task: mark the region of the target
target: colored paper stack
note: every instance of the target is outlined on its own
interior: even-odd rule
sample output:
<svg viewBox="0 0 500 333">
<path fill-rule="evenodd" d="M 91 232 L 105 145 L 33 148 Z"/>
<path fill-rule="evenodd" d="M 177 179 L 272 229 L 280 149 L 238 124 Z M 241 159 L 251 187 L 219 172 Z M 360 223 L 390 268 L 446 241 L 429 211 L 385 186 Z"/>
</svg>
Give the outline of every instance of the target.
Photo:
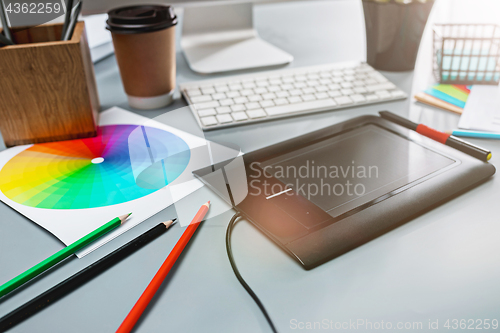
<svg viewBox="0 0 500 333">
<path fill-rule="evenodd" d="M 462 114 L 465 104 L 470 93 L 471 86 L 457 85 L 437 84 L 422 92 L 416 94 L 415 97 L 419 102 L 436 107 L 459 114 Z"/>
</svg>

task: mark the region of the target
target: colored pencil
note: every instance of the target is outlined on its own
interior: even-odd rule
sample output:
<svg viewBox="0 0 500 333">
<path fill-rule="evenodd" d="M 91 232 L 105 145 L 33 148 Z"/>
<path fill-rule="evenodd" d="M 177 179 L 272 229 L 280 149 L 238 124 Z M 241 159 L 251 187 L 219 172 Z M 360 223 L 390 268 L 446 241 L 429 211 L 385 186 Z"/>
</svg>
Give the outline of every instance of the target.
<svg viewBox="0 0 500 333">
<path fill-rule="evenodd" d="M 490 159 L 492 155 L 490 151 L 458 138 L 454 136 L 431 128 L 425 125 L 412 122 L 410 120 L 388 111 L 381 111 L 379 113 L 381 117 L 394 123 L 414 131 L 433 140 L 456 149 L 476 158 L 486 162 Z"/>
<path fill-rule="evenodd" d="M 6 16 L 5 12 L 4 8 L 5 9 L 3 0 L 0 0 L 0 18 L 2 25 L 3 28 L 3 32 L 6 38 L 13 44 L 13 38 L 8 25 Z"/>
<path fill-rule="evenodd" d="M 142 314 L 157 291 L 187 244 L 196 230 L 198 226 L 205 216 L 208 211 L 210 205 L 210 201 L 201 206 L 201 207 L 172 250 L 156 274 L 129 313 L 116 332 L 119 333 L 127 333 L 131 331 Z"/>
<path fill-rule="evenodd" d="M 54 254 L 26 271 L 0 286 L 0 297 L 1 297 L 12 291 L 38 275 L 60 262 L 107 233 L 121 225 L 130 215 L 132 213 L 115 218 L 107 223 Z"/>
<path fill-rule="evenodd" d="M 81 270 L 65 280 L 16 309 L 0 319 L 0 331 L 4 331 L 14 326 L 67 295 L 128 256 L 141 248 L 167 231 L 168 228 L 177 220 L 175 219 L 159 224 L 92 264 Z"/>
<path fill-rule="evenodd" d="M 65 40 L 63 39 L 68 28 L 70 22 L 73 5 L 73 0 L 67 0 L 67 4 L 64 22 L 61 35 L 61 40 Z"/>
<path fill-rule="evenodd" d="M 462 114 L 464 109 L 454 105 L 453 105 L 435 97 L 429 95 L 425 93 L 421 92 L 422 93 L 418 93 L 414 96 L 416 100 L 422 103 L 427 104 L 431 106 L 437 107 L 458 114 Z"/>
<path fill-rule="evenodd" d="M 72 13 L 71 19 L 66 31 L 65 32 L 62 40 L 66 41 L 71 39 L 72 35 L 73 35 L 74 29 L 78 20 L 78 17 L 81 11 L 82 7 L 82 1 L 79 1 Z"/>
<path fill-rule="evenodd" d="M 479 131 L 459 130 L 455 130 L 451 131 L 446 132 L 455 136 L 464 137 L 476 138 L 489 139 L 500 139 L 500 133 L 484 132 Z"/>
</svg>

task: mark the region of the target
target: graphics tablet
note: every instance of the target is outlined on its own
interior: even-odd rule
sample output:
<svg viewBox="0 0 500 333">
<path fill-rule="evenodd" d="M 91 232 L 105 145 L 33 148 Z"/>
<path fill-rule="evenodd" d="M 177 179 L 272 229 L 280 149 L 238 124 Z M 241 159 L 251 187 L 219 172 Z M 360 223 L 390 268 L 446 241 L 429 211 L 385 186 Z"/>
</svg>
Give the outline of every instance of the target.
<svg viewBox="0 0 500 333">
<path fill-rule="evenodd" d="M 495 168 L 489 164 L 375 116 L 363 116 L 243 155 L 248 193 L 242 201 L 229 198 L 235 209 L 281 247 L 308 270 L 367 242 L 484 181 L 494 174 Z M 194 172 L 201 179 L 227 165 L 228 161 Z M 214 186 L 213 182 L 206 182 L 212 189 L 221 194 L 221 186 Z M 225 184 L 230 194 L 233 184 L 225 176 Z"/>
</svg>

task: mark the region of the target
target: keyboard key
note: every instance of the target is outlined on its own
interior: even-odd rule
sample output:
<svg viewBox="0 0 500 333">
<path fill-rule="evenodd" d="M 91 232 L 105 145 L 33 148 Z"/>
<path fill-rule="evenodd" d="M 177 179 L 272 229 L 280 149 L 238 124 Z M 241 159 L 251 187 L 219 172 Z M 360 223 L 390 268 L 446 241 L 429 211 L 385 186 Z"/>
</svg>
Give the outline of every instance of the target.
<svg viewBox="0 0 500 333">
<path fill-rule="evenodd" d="M 390 92 L 392 96 L 392 97 L 397 98 L 401 97 L 405 97 L 405 93 L 403 91 L 397 90 L 396 91 L 392 91 Z"/>
<path fill-rule="evenodd" d="M 295 90 L 290 90 L 289 92 L 291 96 L 298 96 L 302 95 L 302 91 L 298 89 L 293 89 Z"/>
<path fill-rule="evenodd" d="M 216 110 L 218 114 L 226 114 L 231 112 L 231 108 L 227 106 L 222 106 L 224 107 L 220 107 L 216 108 Z"/>
<path fill-rule="evenodd" d="M 265 93 L 267 94 L 263 94 L 262 97 L 265 100 L 272 100 L 276 98 L 277 96 L 273 93 Z"/>
<path fill-rule="evenodd" d="M 270 79 L 269 82 L 271 85 L 281 85 L 282 83 L 282 81 L 278 79 Z"/>
<path fill-rule="evenodd" d="M 240 84 L 231 84 L 230 86 L 229 84 L 229 89 L 232 91 L 238 91 L 243 89 L 242 85 Z"/>
<path fill-rule="evenodd" d="M 324 92 L 319 92 L 321 93 L 316 93 L 315 96 L 318 100 L 320 99 L 324 99 L 329 98 L 329 95 L 328 94 Z"/>
<path fill-rule="evenodd" d="M 330 80 L 334 83 L 340 83 L 344 82 L 343 78 L 341 77 L 334 77 Z"/>
<path fill-rule="evenodd" d="M 375 94 L 380 97 L 379 98 L 383 99 L 387 99 L 391 98 L 391 94 L 388 91 L 384 90 L 379 90 L 381 91 L 376 91 Z"/>
<path fill-rule="evenodd" d="M 289 104 L 288 100 L 285 98 L 279 98 L 274 100 L 275 105 L 282 105 Z"/>
<path fill-rule="evenodd" d="M 320 85 L 319 81 L 317 80 L 310 80 L 306 81 L 306 84 L 310 87 L 314 87 Z"/>
<path fill-rule="evenodd" d="M 299 96 L 293 96 L 288 98 L 289 103 L 297 103 L 302 102 L 302 98 Z"/>
<path fill-rule="evenodd" d="M 328 94 L 330 97 L 338 97 L 342 96 L 342 93 L 338 90 L 333 90 L 335 91 L 329 91 Z"/>
<path fill-rule="evenodd" d="M 366 88 L 364 87 L 356 87 L 352 89 L 357 93 L 359 93 L 359 94 L 368 92 Z"/>
<path fill-rule="evenodd" d="M 304 82 L 296 82 L 295 84 L 294 82 L 294 87 L 297 89 L 299 89 L 307 87 L 307 84 Z"/>
<path fill-rule="evenodd" d="M 296 75 L 295 77 L 295 81 L 301 82 L 302 81 L 307 81 L 307 77 L 303 75 Z"/>
<path fill-rule="evenodd" d="M 235 112 L 231 114 L 234 120 L 237 121 L 247 120 L 248 118 L 247 114 L 244 112 Z"/>
<path fill-rule="evenodd" d="M 282 89 L 278 86 L 269 86 L 268 89 L 269 92 L 276 92 L 281 90 Z"/>
<path fill-rule="evenodd" d="M 233 119 L 230 114 L 221 114 L 216 116 L 218 121 L 222 124 L 227 123 L 233 122 Z"/>
<path fill-rule="evenodd" d="M 316 92 L 316 90 L 314 88 L 310 87 L 306 88 L 303 88 L 302 90 L 303 94 L 312 94 Z"/>
<path fill-rule="evenodd" d="M 201 90 L 204 95 L 208 95 L 213 94 L 216 92 L 214 88 L 210 87 L 211 88 L 202 88 Z"/>
<path fill-rule="evenodd" d="M 366 89 L 370 92 L 374 92 L 380 90 L 388 90 L 396 88 L 397 87 L 393 84 L 389 82 L 385 83 L 382 83 L 371 85 L 366 86 Z"/>
<path fill-rule="evenodd" d="M 356 103 L 358 103 L 365 102 L 366 100 L 366 99 L 363 95 L 357 94 L 356 94 L 348 96 Z"/>
<path fill-rule="evenodd" d="M 294 83 L 295 81 L 293 77 L 291 76 L 286 76 L 282 78 L 282 80 L 283 82 L 288 84 L 290 83 Z"/>
<path fill-rule="evenodd" d="M 345 81 L 350 81 L 348 82 L 353 81 L 357 79 L 352 75 L 345 75 L 344 78 Z"/>
<path fill-rule="evenodd" d="M 317 90 L 315 91 L 320 92 L 325 92 L 329 90 L 327 86 L 318 86 L 314 88 Z"/>
<path fill-rule="evenodd" d="M 256 84 L 253 82 L 245 82 L 241 85 L 246 89 L 251 89 L 256 88 Z"/>
<path fill-rule="evenodd" d="M 222 93 L 215 93 L 217 94 L 212 94 L 212 99 L 215 100 L 219 100 L 228 98 L 226 96 L 226 94 Z"/>
<path fill-rule="evenodd" d="M 198 89 L 191 89 L 186 91 L 187 95 L 192 98 L 193 97 L 199 96 L 201 95 L 201 91 Z"/>
<path fill-rule="evenodd" d="M 336 97 L 335 100 L 339 105 L 346 105 L 353 104 L 353 101 L 347 96 L 343 96 L 339 97 Z"/>
<path fill-rule="evenodd" d="M 244 105 L 240 104 L 236 104 L 231 106 L 231 110 L 234 112 L 242 111 L 246 111 L 244 110 L 246 109 Z"/>
<path fill-rule="evenodd" d="M 365 82 L 361 80 L 357 80 L 352 82 L 353 86 L 357 87 L 361 87 L 365 85 L 364 83 Z"/>
<path fill-rule="evenodd" d="M 341 89 L 341 86 L 339 84 L 335 83 L 333 84 L 328 85 L 329 90 L 337 90 Z"/>
<path fill-rule="evenodd" d="M 199 103 L 194 104 L 194 108 L 195 108 L 198 110 L 209 108 L 212 108 L 217 107 L 220 105 L 218 101 L 209 101 L 211 102 Z"/>
<path fill-rule="evenodd" d="M 208 109 L 198 110 L 198 115 L 201 117 L 209 116 L 214 115 L 216 115 L 216 110 L 214 108 L 210 108 Z"/>
<path fill-rule="evenodd" d="M 198 96 L 191 98 L 191 101 L 194 103 L 198 103 L 211 101 L 212 99 L 213 98 L 209 95 L 201 95 L 203 96 Z"/>
<path fill-rule="evenodd" d="M 308 74 L 307 77 L 310 80 L 317 80 L 321 77 L 317 74 Z"/>
<path fill-rule="evenodd" d="M 294 86 L 291 84 L 284 84 L 280 86 L 281 88 L 281 90 L 285 91 L 294 89 Z"/>
<path fill-rule="evenodd" d="M 374 85 L 378 83 L 379 82 L 371 78 L 366 80 L 365 79 L 365 84 L 368 85 Z"/>
<path fill-rule="evenodd" d="M 342 88 L 352 88 L 353 86 L 354 85 L 350 82 L 343 82 L 340 84 Z"/>
<path fill-rule="evenodd" d="M 253 102 L 257 102 L 262 100 L 262 96 L 258 95 L 253 95 L 246 97 L 250 100 L 249 101 Z"/>
<path fill-rule="evenodd" d="M 218 85 L 220 86 L 215 86 L 215 90 L 219 93 L 223 93 L 229 91 L 229 87 L 228 89 L 227 85 Z"/>
<path fill-rule="evenodd" d="M 249 89 L 244 89 L 246 90 L 241 90 L 240 93 L 241 96 L 247 96 L 252 95 L 254 94 L 253 90 Z"/>
<path fill-rule="evenodd" d="M 256 109 L 260 108 L 260 104 L 255 102 L 253 102 L 245 104 L 246 109 Z"/>
<path fill-rule="evenodd" d="M 279 106 L 265 108 L 266 112 L 271 116 L 287 114 L 296 112 L 313 110 L 317 109 L 317 110 L 330 107 L 333 107 L 337 105 L 332 99 L 326 99 L 322 100 L 312 101 Z"/>
<path fill-rule="evenodd" d="M 247 111 L 247 115 L 251 118 L 253 119 L 266 117 L 266 112 L 262 109 L 256 109 L 258 110 L 253 110 Z"/>
<path fill-rule="evenodd" d="M 231 99 L 223 99 L 225 100 L 221 100 L 219 101 L 220 105 L 225 106 L 229 106 L 234 104 L 234 101 Z"/>
<path fill-rule="evenodd" d="M 227 97 L 230 98 L 239 97 L 240 95 L 241 94 L 237 91 L 230 91 L 226 93 Z"/>
<path fill-rule="evenodd" d="M 234 98 L 234 102 L 237 104 L 243 104 L 249 102 L 249 100 L 245 97 L 236 97 L 238 98 Z"/>
<path fill-rule="evenodd" d="M 320 79 L 319 81 L 321 85 L 327 85 L 332 83 L 333 82 L 329 79 Z"/>
<path fill-rule="evenodd" d="M 262 87 L 258 87 L 260 88 L 255 88 L 254 90 L 255 94 L 263 94 L 268 92 L 266 88 Z"/>
<path fill-rule="evenodd" d="M 354 92 L 352 89 L 342 89 L 340 90 L 343 95 L 347 96 L 355 93 Z"/>
<path fill-rule="evenodd" d="M 307 95 L 303 95 L 301 96 L 304 101 L 311 101 L 316 99 L 316 97 L 312 94 L 305 94 Z"/>
<path fill-rule="evenodd" d="M 327 72 L 321 72 L 320 75 L 321 78 L 327 78 L 331 77 L 331 73 Z"/>
<path fill-rule="evenodd" d="M 276 96 L 280 98 L 284 98 L 289 96 L 290 95 L 288 91 L 278 91 L 280 92 L 276 92 Z"/>
<path fill-rule="evenodd" d="M 262 108 L 263 106 L 263 108 L 266 107 L 274 106 L 274 102 L 271 100 L 267 100 L 259 102 Z"/>
<path fill-rule="evenodd" d="M 257 81 L 256 84 L 259 87 L 268 87 L 270 85 L 268 81 Z"/>
<path fill-rule="evenodd" d="M 213 116 L 207 116 L 209 117 L 204 117 L 200 118 L 201 121 L 204 126 L 209 126 L 216 125 L 218 123 L 216 118 Z"/>
<path fill-rule="evenodd" d="M 365 98 L 368 100 L 366 101 L 370 101 L 370 102 L 379 100 L 380 98 L 376 95 L 370 94 L 372 95 L 365 95 Z"/>
</svg>

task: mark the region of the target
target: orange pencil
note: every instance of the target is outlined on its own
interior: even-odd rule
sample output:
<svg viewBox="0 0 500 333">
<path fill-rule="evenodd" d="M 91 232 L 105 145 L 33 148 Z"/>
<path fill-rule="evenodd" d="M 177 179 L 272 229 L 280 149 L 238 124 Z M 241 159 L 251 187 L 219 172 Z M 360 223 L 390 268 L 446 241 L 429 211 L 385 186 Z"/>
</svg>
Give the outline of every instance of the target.
<svg viewBox="0 0 500 333">
<path fill-rule="evenodd" d="M 211 202 L 209 201 L 201 206 L 201 207 L 172 250 L 150 283 L 122 323 L 116 332 L 119 333 L 127 333 L 131 331 L 166 277 L 187 244 L 196 230 L 198 226 L 205 216 L 208 211 Z"/>
</svg>

